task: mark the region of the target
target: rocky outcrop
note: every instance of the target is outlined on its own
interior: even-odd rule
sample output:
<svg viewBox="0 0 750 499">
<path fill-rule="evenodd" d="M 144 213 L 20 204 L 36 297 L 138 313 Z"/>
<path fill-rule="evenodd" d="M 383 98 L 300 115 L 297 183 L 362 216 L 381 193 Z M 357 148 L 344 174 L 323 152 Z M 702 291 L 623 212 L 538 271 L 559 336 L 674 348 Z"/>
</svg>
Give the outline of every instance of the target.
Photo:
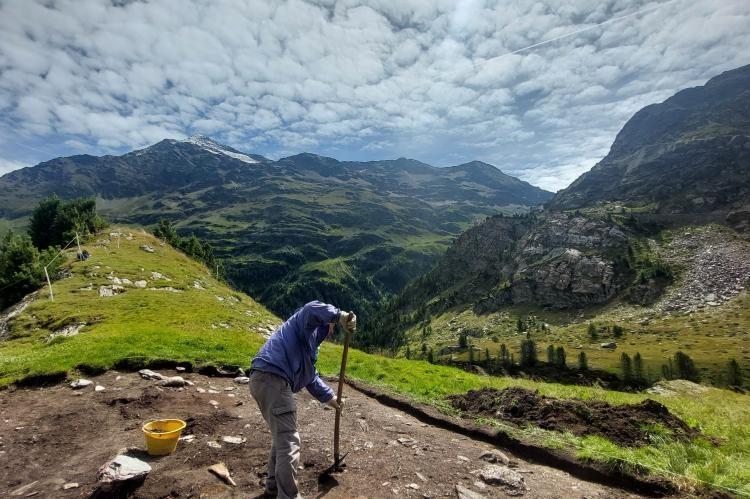
<svg viewBox="0 0 750 499">
<path fill-rule="evenodd" d="M 603 221 L 562 213 L 542 213 L 524 217 L 493 217 L 463 234 L 454 244 L 436 269 L 405 292 L 414 297 L 418 296 L 428 303 L 436 290 L 451 289 L 450 294 L 434 306 L 446 308 L 459 303 L 473 303 L 480 312 L 494 310 L 506 304 L 532 304 L 555 308 L 577 308 L 606 302 L 611 299 L 628 284 L 632 277 L 623 264 L 629 245 L 629 237 L 621 228 Z"/>
<path fill-rule="evenodd" d="M 616 273 L 616 258 L 625 254 L 628 246 L 628 237 L 620 228 L 601 221 L 558 213 L 548 215 L 544 221 L 533 228 L 523 242 L 519 253 L 514 262 L 516 270 L 512 275 L 510 289 L 510 302 L 515 303 L 528 303 L 557 308 L 568 308 L 603 303 L 609 300 L 626 284 Z"/>
</svg>

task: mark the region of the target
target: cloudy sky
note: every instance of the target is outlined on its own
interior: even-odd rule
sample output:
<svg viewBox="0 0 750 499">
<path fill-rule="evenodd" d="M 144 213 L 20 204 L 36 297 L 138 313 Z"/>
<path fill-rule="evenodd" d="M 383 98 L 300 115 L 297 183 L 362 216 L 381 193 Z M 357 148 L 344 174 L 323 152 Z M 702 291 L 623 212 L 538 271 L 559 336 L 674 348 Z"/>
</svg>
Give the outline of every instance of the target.
<svg viewBox="0 0 750 499">
<path fill-rule="evenodd" d="M 495 2 L 478 0 L 191 0 L 0 0 L 0 173 L 71 153 L 119 154 L 169 138 L 181 138 L 199 132 L 241 150 L 277 158 L 305 151 L 342 159 L 359 160 L 411 157 L 440 167 L 478 159 L 548 190 L 562 189 L 606 154 L 617 132 L 633 113 L 647 104 L 661 101 L 680 89 L 701 84 L 722 71 L 750 63 L 750 1 L 744 0 L 512 0 Z"/>
</svg>

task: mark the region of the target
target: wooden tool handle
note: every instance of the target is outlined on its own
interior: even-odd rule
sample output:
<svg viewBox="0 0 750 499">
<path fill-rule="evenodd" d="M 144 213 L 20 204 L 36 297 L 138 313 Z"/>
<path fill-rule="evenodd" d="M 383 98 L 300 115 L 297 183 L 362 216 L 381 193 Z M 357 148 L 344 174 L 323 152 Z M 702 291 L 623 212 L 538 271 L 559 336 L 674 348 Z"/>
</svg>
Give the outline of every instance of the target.
<svg viewBox="0 0 750 499">
<path fill-rule="evenodd" d="M 349 330 L 345 329 L 345 334 L 344 343 L 338 387 L 337 394 L 337 402 L 341 405 L 347 359 L 349 344 L 350 334 Z M 335 462 L 338 462 L 340 458 L 339 447 L 339 437 L 340 419 L 341 411 L 337 410 L 335 416 L 334 439 L 334 458 Z"/>
</svg>

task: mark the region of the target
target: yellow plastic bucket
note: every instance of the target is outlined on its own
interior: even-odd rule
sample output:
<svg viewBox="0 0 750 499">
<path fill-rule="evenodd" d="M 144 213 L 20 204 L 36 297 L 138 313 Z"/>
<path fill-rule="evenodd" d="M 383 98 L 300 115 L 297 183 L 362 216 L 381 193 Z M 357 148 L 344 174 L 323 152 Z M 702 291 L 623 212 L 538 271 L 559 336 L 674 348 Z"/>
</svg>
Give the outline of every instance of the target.
<svg viewBox="0 0 750 499">
<path fill-rule="evenodd" d="M 165 419 L 161 420 L 148 421 L 142 428 L 145 436 L 148 455 L 164 455 L 171 454 L 175 449 L 182 431 L 187 426 L 184 421 L 177 419 Z"/>
</svg>

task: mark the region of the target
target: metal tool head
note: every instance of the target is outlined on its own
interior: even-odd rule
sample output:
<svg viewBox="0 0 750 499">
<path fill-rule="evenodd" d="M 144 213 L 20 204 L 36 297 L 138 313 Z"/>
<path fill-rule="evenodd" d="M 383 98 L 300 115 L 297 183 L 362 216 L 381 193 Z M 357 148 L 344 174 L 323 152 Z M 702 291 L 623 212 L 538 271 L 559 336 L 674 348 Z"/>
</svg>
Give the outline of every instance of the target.
<svg viewBox="0 0 750 499">
<path fill-rule="evenodd" d="M 348 454 L 348 451 L 338 459 L 329 467 L 320 474 L 319 480 L 323 480 L 325 479 L 334 473 L 342 472 L 345 465 L 342 463 Z"/>
</svg>

